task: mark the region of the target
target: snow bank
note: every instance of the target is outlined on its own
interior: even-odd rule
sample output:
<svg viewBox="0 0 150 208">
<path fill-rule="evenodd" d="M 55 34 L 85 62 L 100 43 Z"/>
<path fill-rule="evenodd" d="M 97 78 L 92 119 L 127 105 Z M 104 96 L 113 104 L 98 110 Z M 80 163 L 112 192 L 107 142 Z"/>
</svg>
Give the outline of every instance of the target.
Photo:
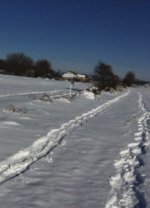
<svg viewBox="0 0 150 208">
<path fill-rule="evenodd" d="M 20 126 L 20 124 L 16 122 L 12 121 L 5 121 L 0 124 L 0 125 L 4 126 L 2 125 L 7 126 L 7 125 L 10 126 Z"/>
<path fill-rule="evenodd" d="M 64 90 L 56 90 L 58 91 L 54 90 L 56 91 L 42 91 L 28 92 L 18 93 L 14 93 L 8 94 L 0 95 L 0 98 L 10 97 L 17 96 L 21 96 L 28 95 L 28 96 L 32 95 L 36 95 L 45 93 L 49 93 L 53 95 L 53 94 L 60 93 L 64 92 Z"/>
<path fill-rule="evenodd" d="M 88 99 L 94 100 L 95 98 L 95 94 L 92 92 L 84 90 L 83 92 L 83 96 Z"/>
<path fill-rule="evenodd" d="M 70 103 L 70 100 L 66 98 L 60 97 L 62 98 L 56 98 L 55 101 L 57 101 L 65 103 Z"/>
<path fill-rule="evenodd" d="M 13 105 L 8 105 L 4 110 L 3 108 L 3 112 L 7 112 L 16 113 L 23 113 L 23 114 L 27 113 L 27 109 L 24 107 L 17 107 Z"/>
</svg>

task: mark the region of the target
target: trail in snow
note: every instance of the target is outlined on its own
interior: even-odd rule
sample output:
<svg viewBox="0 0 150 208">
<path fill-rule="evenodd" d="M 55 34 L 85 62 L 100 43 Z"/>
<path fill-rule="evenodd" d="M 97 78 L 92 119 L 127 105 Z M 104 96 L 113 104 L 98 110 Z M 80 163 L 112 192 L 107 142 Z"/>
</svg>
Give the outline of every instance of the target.
<svg viewBox="0 0 150 208">
<path fill-rule="evenodd" d="M 39 139 L 35 142 L 29 147 L 25 149 L 20 151 L 16 154 L 1 162 L 0 165 L 0 183 L 1 183 L 23 172 L 33 163 L 42 157 L 46 155 L 54 148 L 58 145 L 59 145 L 63 138 L 68 134 L 73 131 L 74 128 L 76 128 L 93 117 L 104 112 L 108 107 L 117 102 L 124 97 L 128 95 L 128 92 L 124 94 L 103 104 L 92 110 L 85 113 L 66 123 L 62 124 L 60 128 L 51 130 L 46 136 Z"/>
<path fill-rule="evenodd" d="M 0 98 L 10 97 L 17 96 L 32 95 L 40 94 L 47 93 L 49 94 L 50 92 L 51 96 L 55 96 L 53 97 L 57 96 L 60 96 L 61 94 L 60 93 L 60 92 L 63 93 L 62 95 L 66 95 L 66 93 L 68 96 L 69 92 L 67 94 L 67 90 L 66 91 L 64 90 L 57 90 L 53 91 L 37 91 L 31 92 L 17 93 L 10 94 L 0 95 Z M 57 94 L 58 92 L 59 94 Z"/>
<path fill-rule="evenodd" d="M 140 167 L 144 165 L 144 162 L 142 157 L 146 152 L 145 148 L 148 143 L 149 139 L 149 135 L 150 127 L 148 124 L 150 120 L 150 112 L 148 112 L 145 105 L 141 94 L 139 94 L 139 107 L 142 111 L 143 112 L 141 117 L 137 120 L 138 126 L 138 132 L 135 133 L 135 137 L 134 138 L 135 142 L 133 143 L 128 144 L 127 148 L 124 150 L 120 152 L 120 159 L 121 160 L 115 161 L 114 165 L 116 169 L 117 174 L 113 177 L 111 177 L 110 183 L 112 187 L 112 188 L 109 199 L 106 205 L 106 208 L 145 208 L 146 206 L 146 201 L 144 197 L 144 194 L 140 187 L 140 184 L 142 184 L 144 180 L 143 176 L 141 175 L 139 171 Z"/>
</svg>

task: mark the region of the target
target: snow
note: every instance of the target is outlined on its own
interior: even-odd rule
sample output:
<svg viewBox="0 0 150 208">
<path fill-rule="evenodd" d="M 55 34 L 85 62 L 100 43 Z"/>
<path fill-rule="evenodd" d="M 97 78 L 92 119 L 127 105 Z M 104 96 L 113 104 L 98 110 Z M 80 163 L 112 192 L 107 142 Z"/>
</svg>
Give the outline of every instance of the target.
<svg viewBox="0 0 150 208">
<path fill-rule="evenodd" d="M 112 177 L 110 183 L 112 187 L 112 198 L 116 197 L 116 200 L 112 202 L 112 199 L 109 200 L 106 206 L 106 208 L 110 208 L 114 206 L 121 207 L 127 207 L 131 208 L 136 206 L 141 207 L 146 207 L 146 202 L 141 189 L 140 191 L 140 182 L 138 181 L 141 176 L 138 170 L 143 164 L 141 162 L 142 155 L 145 153 L 145 143 L 149 140 L 147 120 L 149 120 L 150 116 L 150 114 L 147 110 L 144 104 L 143 98 L 141 94 L 139 94 L 139 107 L 143 111 L 143 115 L 139 118 L 137 122 L 140 127 L 139 129 L 138 127 L 138 132 L 133 135 L 137 136 L 141 136 L 138 138 L 140 138 L 138 142 L 134 143 L 129 143 L 127 149 L 126 149 L 120 153 L 123 158 L 122 158 L 118 161 L 114 165 L 117 171 L 117 173 L 116 177 Z M 135 137 L 135 141 L 137 141 L 137 137 Z M 119 179 L 117 181 L 116 178 L 117 178 Z M 119 174 L 119 178 L 118 178 L 118 174 Z"/>
<path fill-rule="evenodd" d="M 88 99 L 94 100 L 95 98 L 95 97 L 94 93 L 86 90 L 83 91 L 83 96 Z"/>
<path fill-rule="evenodd" d="M 121 95 L 116 98 L 105 103 L 92 110 L 77 117 L 73 120 L 69 121 L 61 126 L 60 128 L 51 130 L 47 135 L 46 137 L 43 137 L 34 142 L 31 146 L 25 149 L 11 157 L 1 163 L 0 162 L 0 167 L 7 164 L 7 165 L 4 170 L 0 168 L 0 182 L 4 182 L 6 180 L 15 176 L 16 175 L 21 173 L 27 169 L 31 164 L 39 159 L 44 156 L 48 154 L 51 150 L 52 149 L 60 143 L 64 136 L 73 131 L 74 128 L 76 128 L 81 125 L 86 121 L 84 120 L 88 120 L 99 114 L 103 109 L 108 107 L 108 106 L 113 104 L 118 101 L 122 98 L 126 96 L 127 96 L 128 92 L 122 95 Z M 10 125 L 13 125 L 17 123 L 15 122 L 6 122 Z"/>
<path fill-rule="evenodd" d="M 116 93 L 103 93 L 96 97 L 91 93 L 85 90 L 90 84 L 75 83 L 72 97 L 69 99 L 69 82 L 56 81 L 1 75 L 0 80 L 0 145 L 0 203 L 3 208 L 13 207 L 17 208 L 30 207 L 76 208 L 80 207 L 84 208 L 91 207 L 119 208 L 150 207 L 149 197 L 150 193 L 149 161 L 150 149 L 149 135 L 150 129 L 150 116 L 149 87 L 130 88 Z M 41 100 L 45 94 L 47 99 Z M 82 93 L 79 91 L 83 89 Z"/>
</svg>

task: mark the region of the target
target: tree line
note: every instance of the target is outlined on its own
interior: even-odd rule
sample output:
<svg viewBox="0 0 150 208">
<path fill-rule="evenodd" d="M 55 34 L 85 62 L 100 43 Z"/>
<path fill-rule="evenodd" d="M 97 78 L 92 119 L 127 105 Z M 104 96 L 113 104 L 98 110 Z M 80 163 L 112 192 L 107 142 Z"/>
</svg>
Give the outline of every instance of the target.
<svg viewBox="0 0 150 208">
<path fill-rule="evenodd" d="M 26 76 L 33 77 L 39 77 L 48 78 L 61 79 L 62 77 L 62 72 L 58 71 L 55 71 L 52 67 L 51 63 L 47 60 L 46 59 L 42 59 L 35 61 L 29 56 L 28 56 L 23 53 L 12 53 L 7 55 L 5 59 L 0 59 L 0 73 L 2 73 L 12 75 Z M 127 73 L 123 79 L 120 79 L 120 77 L 114 73 L 112 67 L 109 65 L 105 63 L 101 62 L 99 62 L 94 69 L 93 75 L 91 76 L 86 76 L 88 77 L 87 81 L 93 81 L 95 85 L 98 90 L 99 91 L 104 90 L 117 89 L 118 86 L 124 86 L 122 87 L 130 86 L 134 84 L 145 84 L 145 82 L 143 81 L 138 80 L 135 75 L 132 71 L 127 72 Z"/>
<path fill-rule="evenodd" d="M 37 77 L 50 78 L 61 77 L 61 73 L 58 71 L 54 71 L 56 70 L 52 69 L 51 63 L 47 60 L 46 59 L 42 59 L 35 61 L 29 56 L 28 56 L 23 53 L 11 53 L 6 56 L 6 59 L 0 59 L 0 67 L 1 73 L 13 75 L 24 76 Z"/>
<path fill-rule="evenodd" d="M 111 66 L 102 62 L 99 62 L 96 66 L 94 70 L 93 76 L 92 77 L 95 82 L 96 90 L 98 92 L 103 90 L 108 91 L 112 90 L 110 89 L 115 89 L 115 90 L 119 87 L 117 86 L 128 87 L 134 85 L 132 84 L 138 85 L 142 85 L 148 83 L 144 81 L 142 81 L 136 78 L 135 73 L 131 71 L 127 72 L 124 78 L 122 79 L 117 75 L 113 72 L 113 70 Z"/>
</svg>

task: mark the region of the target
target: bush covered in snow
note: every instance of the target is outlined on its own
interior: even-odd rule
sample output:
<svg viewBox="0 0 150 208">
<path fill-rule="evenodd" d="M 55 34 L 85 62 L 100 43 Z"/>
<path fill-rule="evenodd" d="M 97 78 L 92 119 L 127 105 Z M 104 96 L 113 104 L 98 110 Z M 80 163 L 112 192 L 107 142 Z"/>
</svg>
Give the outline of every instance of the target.
<svg viewBox="0 0 150 208">
<path fill-rule="evenodd" d="M 52 99 L 51 99 L 50 95 L 49 95 L 45 93 L 41 95 L 34 95 L 30 96 L 32 95 L 29 96 L 34 100 L 45 102 L 49 102 L 52 103 Z"/>
<path fill-rule="evenodd" d="M 95 94 L 92 92 L 85 90 L 83 92 L 84 97 L 88 99 L 93 100 L 95 99 Z"/>
<path fill-rule="evenodd" d="M 52 102 L 52 100 L 48 94 L 44 93 L 45 94 L 41 95 L 40 100 L 44 102 Z"/>
<path fill-rule="evenodd" d="M 11 104 L 9 105 L 2 111 L 7 112 L 20 113 L 27 113 L 27 109 L 24 107 L 17 107 Z"/>
<path fill-rule="evenodd" d="M 91 87 L 86 90 L 89 92 L 91 92 L 95 94 L 95 95 L 100 94 L 100 91 L 98 87 L 94 86 Z"/>
</svg>

